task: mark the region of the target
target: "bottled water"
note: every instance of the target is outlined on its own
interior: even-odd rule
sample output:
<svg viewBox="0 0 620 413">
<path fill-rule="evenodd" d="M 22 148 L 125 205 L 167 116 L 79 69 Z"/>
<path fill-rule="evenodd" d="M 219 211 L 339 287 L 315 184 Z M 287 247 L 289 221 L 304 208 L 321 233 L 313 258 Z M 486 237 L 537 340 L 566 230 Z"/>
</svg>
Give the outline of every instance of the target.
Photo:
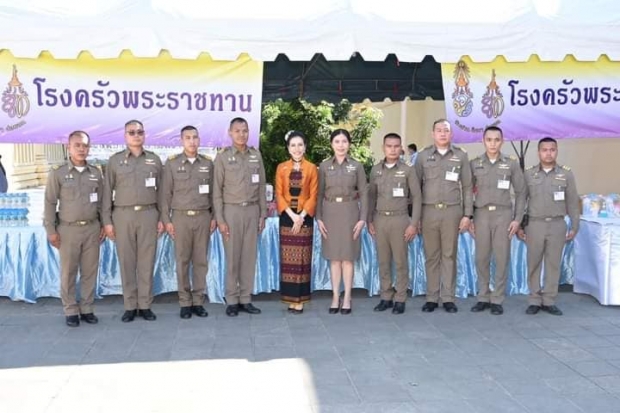
<svg viewBox="0 0 620 413">
<path fill-rule="evenodd" d="M 28 193 L 6 193 L 0 194 L 0 227 L 21 227 L 28 226 L 28 217 L 30 202 Z"/>
</svg>

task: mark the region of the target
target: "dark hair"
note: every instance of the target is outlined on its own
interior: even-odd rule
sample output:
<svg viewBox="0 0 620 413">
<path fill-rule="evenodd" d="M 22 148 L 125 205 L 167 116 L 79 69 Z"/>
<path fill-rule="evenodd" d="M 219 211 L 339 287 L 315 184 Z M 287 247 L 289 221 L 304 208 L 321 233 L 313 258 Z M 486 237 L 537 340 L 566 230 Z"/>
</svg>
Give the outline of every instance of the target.
<svg viewBox="0 0 620 413">
<path fill-rule="evenodd" d="M 350 134 L 347 130 L 343 129 L 340 128 L 333 131 L 330 135 L 330 143 L 333 142 L 334 138 L 339 135 L 344 135 L 347 139 L 350 145 L 351 141 L 351 137 Z"/>
<path fill-rule="evenodd" d="M 436 125 L 440 123 L 449 123 L 447 124 L 451 125 L 449 121 L 448 120 L 444 118 L 441 118 L 434 121 L 432 126 L 432 130 L 434 130 Z"/>
<path fill-rule="evenodd" d="M 298 137 L 302 139 L 304 143 L 305 146 L 307 146 L 307 139 L 305 135 L 302 132 L 293 130 L 293 131 L 288 132 L 285 137 L 285 142 L 288 149 L 288 147 L 290 142 L 293 138 Z"/>
<path fill-rule="evenodd" d="M 124 126 L 126 129 L 128 125 L 134 124 L 139 124 L 143 129 L 144 127 L 144 126 L 142 122 L 138 120 L 133 119 L 128 121 L 127 121 Z"/>
<path fill-rule="evenodd" d="M 410 149 L 414 151 L 415 152 L 417 152 L 417 145 L 414 143 L 412 143 L 408 145 L 408 149 Z"/>
<path fill-rule="evenodd" d="M 503 132 L 501 128 L 497 126 L 489 126 L 484 129 L 483 136 L 489 131 L 492 131 L 499 132 L 501 137 L 503 138 Z"/>
<path fill-rule="evenodd" d="M 84 134 L 88 139 L 88 145 L 90 145 L 91 138 L 87 132 L 81 130 L 77 130 L 72 132 L 71 132 L 68 137 L 68 141 L 69 141 L 74 137 L 79 135 L 80 134 Z"/>
<path fill-rule="evenodd" d="M 235 117 L 230 121 L 229 128 L 230 129 L 232 128 L 233 124 L 238 123 L 244 123 L 247 127 L 248 125 L 248 124 L 247 120 L 241 117 Z"/>
<path fill-rule="evenodd" d="M 400 135 L 396 133 L 389 133 L 385 135 L 383 139 L 383 142 L 384 144 L 387 139 L 397 139 L 401 141 L 402 143 L 402 139 Z"/>
<path fill-rule="evenodd" d="M 546 143 L 555 143 L 557 147 L 557 140 L 553 138 L 549 137 L 545 137 L 541 139 L 540 139 L 538 143 L 538 149 L 540 149 L 541 144 Z"/>
<path fill-rule="evenodd" d="M 198 134 L 198 132 L 197 128 L 191 125 L 186 125 L 188 126 L 184 126 L 181 130 L 181 135 L 186 131 L 196 131 Z"/>
</svg>

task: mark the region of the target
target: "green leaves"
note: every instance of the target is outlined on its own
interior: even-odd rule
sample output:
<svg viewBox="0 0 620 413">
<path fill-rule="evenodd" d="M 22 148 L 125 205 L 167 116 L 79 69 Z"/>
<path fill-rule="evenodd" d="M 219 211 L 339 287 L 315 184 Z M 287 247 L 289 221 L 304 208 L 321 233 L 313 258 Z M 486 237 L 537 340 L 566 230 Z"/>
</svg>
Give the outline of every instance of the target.
<svg viewBox="0 0 620 413">
<path fill-rule="evenodd" d="M 285 101 L 280 99 L 263 104 L 260 140 L 260 148 L 265 164 L 266 174 L 268 181 L 273 182 L 277 165 L 289 158 L 284 138 L 287 132 L 294 130 L 302 132 L 306 135 L 308 142 L 306 153 L 306 158 L 317 165 L 324 160 L 333 155 L 329 139 L 330 132 L 337 128 L 344 128 L 350 131 L 352 138 L 352 144 L 349 152 L 351 156 L 363 164 L 368 174 L 374 162 L 369 144 L 370 138 L 374 130 L 378 127 L 382 113 L 377 109 L 365 104 L 351 104 L 348 100 L 343 100 L 337 104 L 325 102 L 313 104 L 300 99 Z"/>
</svg>

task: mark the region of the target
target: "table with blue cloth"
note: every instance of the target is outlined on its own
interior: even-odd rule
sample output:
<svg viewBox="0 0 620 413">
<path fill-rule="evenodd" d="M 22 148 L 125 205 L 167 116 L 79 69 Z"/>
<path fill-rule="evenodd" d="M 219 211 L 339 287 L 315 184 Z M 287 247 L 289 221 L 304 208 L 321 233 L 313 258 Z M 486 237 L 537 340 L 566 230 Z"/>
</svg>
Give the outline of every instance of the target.
<svg viewBox="0 0 620 413">
<path fill-rule="evenodd" d="M 0 296 L 6 296 L 14 300 L 34 302 L 41 297 L 60 297 L 59 253 L 48 243 L 44 228 L 40 226 L 12 228 L 0 228 Z M 254 294 L 271 292 L 279 290 L 279 237 L 278 218 L 267 218 L 265 229 L 259 237 Z M 376 247 L 373 239 L 364 228 L 362 235 L 362 250 L 360 259 L 355 264 L 354 288 L 365 288 L 371 296 L 379 293 L 379 279 Z M 473 238 L 468 234 L 460 234 L 458 247 L 456 295 L 461 298 L 477 294 Z M 209 272 L 207 278 L 207 293 L 211 303 L 223 303 L 225 294 L 225 274 L 226 268 L 225 255 L 221 235 L 217 231 L 212 234 L 209 256 Z M 106 239 L 101 246 L 99 278 L 97 283 L 96 296 L 122 295 L 119 263 L 114 242 Z M 166 234 L 159 238 L 154 277 L 154 295 L 177 291 L 173 242 Z M 528 293 L 525 243 L 514 238 L 511 245 L 512 256 L 506 293 L 510 295 Z M 409 264 L 410 288 L 414 295 L 425 295 L 426 281 L 422 240 L 419 236 L 409 244 Z M 319 231 L 315 230 L 311 289 L 316 290 L 331 290 L 329 263 L 321 257 L 321 239 Z M 568 243 L 563 253 L 560 283 L 573 283 L 573 244 Z"/>
<path fill-rule="evenodd" d="M 620 218 L 594 218 L 582 217 L 580 223 L 580 229 L 575 239 L 575 268 L 574 293 L 585 293 L 593 296 L 603 305 L 620 305 Z"/>
</svg>

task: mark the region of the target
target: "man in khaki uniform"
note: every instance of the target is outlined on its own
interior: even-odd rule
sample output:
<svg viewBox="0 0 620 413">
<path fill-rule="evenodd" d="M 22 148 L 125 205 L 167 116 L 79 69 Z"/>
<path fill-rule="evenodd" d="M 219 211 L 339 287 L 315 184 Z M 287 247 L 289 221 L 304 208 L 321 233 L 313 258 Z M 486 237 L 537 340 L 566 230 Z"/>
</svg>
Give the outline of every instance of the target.
<svg viewBox="0 0 620 413">
<path fill-rule="evenodd" d="M 408 244 L 417 235 L 421 212 L 421 193 L 419 181 L 415 169 L 399 159 L 399 154 L 401 146 L 401 137 L 395 133 L 388 133 L 383 140 L 383 147 L 385 159 L 373 167 L 370 173 L 369 208 L 368 228 L 369 232 L 376 240 L 379 264 L 381 299 L 379 304 L 375 306 L 374 311 L 384 311 L 392 307 L 392 314 L 402 314 L 405 310 L 405 304 L 409 282 Z M 392 288 L 391 264 L 393 259 L 395 263 L 396 275 L 396 288 Z M 409 218 L 408 209 L 409 200 L 412 204 L 412 216 Z"/>
<path fill-rule="evenodd" d="M 182 154 L 172 155 L 167 161 L 164 167 L 162 187 L 160 191 L 161 219 L 174 243 L 181 319 L 190 319 L 193 313 L 199 317 L 207 317 L 208 314 L 203 305 L 204 301 L 208 268 L 207 259 L 210 237 L 217 223 L 212 217 L 213 162 L 207 157 L 197 153 L 201 142 L 197 129 L 192 126 L 186 126 L 181 130 Z M 191 286 L 189 276 L 190 264 L 192 269 Z"/>
<path fill-rule="evenodd" d="M 135 120 L 125 123 L 125 137 L 127 148 L 111 156 L 106 168 L 102 208 L 102 218 L 106 235 L 116 243 L 121 273 L 125 311 L 122 317 L 122 322 L 132 322 L 137 314 L 150 321 L 155 320 L 157 316 L 151 311 L 153 276 L 158 235 L 163 232 L 164 226 L 159 220 L 157 188 L 160 184 L 162 165 L 160 158 L 154 153 L 144 149 L 145 131 L 142 122 Z"/>
<path fill-rule="evenodd" d="M 493 315 L 503 315 L 502 304 L 504 300 L 510 255 L 511 239 L 518 230 L 524 213 L 526 192 L 523 174 L 517 158 L 500 153 L 503 142 L 503 132 L 499 127 L 491 126 L 486 128 L 483 134 L 483 143 L 485 147 L 485 153 L 470 161 L 473 176 L 475 199 L 474 204 L 475 208 L 474 219 L 470 226 L 470 231 L 475 238 L 478 281 L 478 290 L 477 303 L 471 308 L 471 312 L 480 312 L 490 308 Z M 493 293 L 489 290 L 491 254 L 495 256 L 495 281 Z M 510 188 L 515 192 L 515 207 L 513 212 Z"/>
<path fill-rule="evenodd" d="M 100 243 L 104 236 L 99 217 L 101 210 L 101 200 L 103 189 L 103 178 L 99 169 L 86 162 L 90 147 L 90 138 L 86 132 L 77 131 L 70 133 L 67 148 L 70 157 L 66 164 L 52 169 L 47 180 L 44 203 L 44 225 L 50 244 L 59 250 L 61 271 L 61 296 L 67 325 L 71 327 L 79 327 L 80 319 L 89 324 L 96 324 L 99 320 L 94 314 L 93 306 L 99 263 Z M 80 271 L 80 304 L 76 299 L 76 281 L 78 270 Z"/>
<path fill-rule="evenodd" d="M 459 232 L 467 231 L 473 216 L 472 178 L 468 156 L 464 150 L 451 144 L 452 134 L 450 123 L 444 119 L 439 119 L 433 123 L 433 136 L 434 144 L 422 150 L 416 160 L 415 168 L 422 187 L 422 232 L 426 262 L 427 289 L 426 302 L 422 308 L 422 312 L 432 312 L 437 308 L 440 297 L 444 308 L 449 313 L 456 313 L 458 309 L 454 302 L 455 298 L 456 264 L 458 238 Z"/>
<path fill-rule="evenodd" d="M 527 224 L 523 222 L 524 230 L 519 230 L 519 237 L 526 241 L 528 270 L 529 305 L 525 313 L 533 315 L 542 310 L 554 315 L 562 315 L 562 311 L 555 305 L 558 289 L 562 253 L 565 243 L 573 239 L 579 230 L 579 197 L 574 176 L 569 167 L 557 165 L 557 140 L 548 137 L 540 140 L 538 146 L 539 164 L 525 170 L 525 180 L 528 192 L 527 203 Z M 571 226 L 568 232 L 564 216 L 570 216 Z M 541 273 L 544 258 L 544 286 L 541 288 Z"/>
<path fill-rule="evenodd" d="M 265 173 L 262 157 L 259 151 L 247 145 L 249 134 L 247 121 L 242 118 L 234 118 L 230 123 L 229 132 L 233 145 L 226 148 L 217 155 L 214 164 L 215 171 L 213 201 L 218 228 L 223 237 L 227 264 L 226 290 L 227 316 L 237 316 L 240 311 L 258 315 L 261 311 L 251 303 L 251 295 L 254 285 L 258 233 L 263 230 L 267 213 L 265 190 L 266 186 Z"/>
</svg>

